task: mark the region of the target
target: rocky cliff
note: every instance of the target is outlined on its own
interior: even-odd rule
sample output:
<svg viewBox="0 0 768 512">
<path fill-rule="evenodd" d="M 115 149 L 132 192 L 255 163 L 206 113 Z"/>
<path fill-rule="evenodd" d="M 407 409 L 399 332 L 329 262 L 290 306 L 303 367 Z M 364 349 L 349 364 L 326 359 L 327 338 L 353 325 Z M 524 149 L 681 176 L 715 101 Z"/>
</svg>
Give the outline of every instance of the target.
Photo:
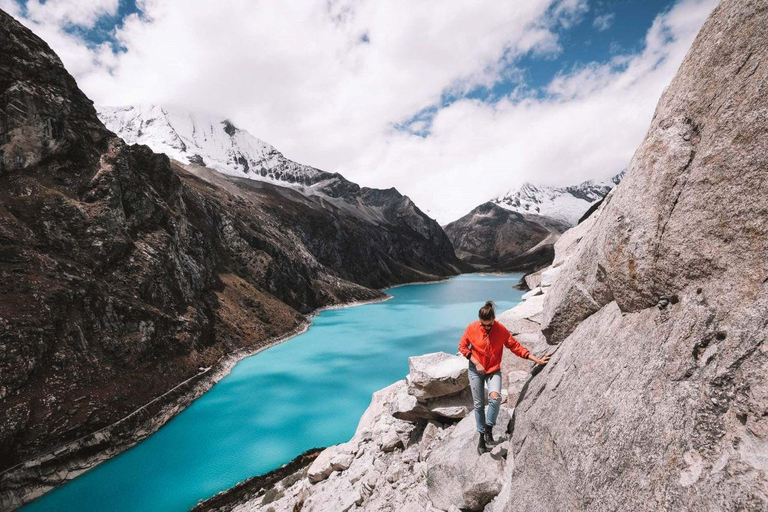
<svg viewBox="0 0 768 512">
<path fill-rule="evenodd" d="M 447 395 L 418 400 L 413 368 L 409 378 L 376 393 L 352 440 L 324 451 L 304 471 L 237 506 L 242 510 L 290 510 L 299 502 L 305 510 L 488 510 L 496 511 L 619 510 L 763 511 L 768 509 L 768 313 L 768 51 L 768 5 L 766 1 L 726 0 L 712 12 L 658 106 L 648 134 L 632 159 L 625 178 L 592 215 L 557 241 L 553 265 L 530 278 L 532 289 L 522 304 L 497 318 L 535 351 L 555 351 L 550 363 L 529 372 L 515 359 L 501 367 L 507 389 L 498 428 L 503 441 L 490 453 L 478 457 L 473 451 L 473 416 L 435 418 L 436 410 L 456 413 L 464 403 L 457 386 Z M 441 359 L 457 356 L 435 356 L 433 380 L 464 382 Z"/>
<path fill-rule="evenodd" d="M 143 146 L 127 144 L 102 125 L 93 106 L 47 44 L 0 10 L 0 337 L 0 509 L 14 506 L 79 473 L 148 434 L 223 375 L 234 359 L 274 342 L 278 337 L 302 328 L 315 308 L 353 301 L 385 298 L 376 288 L 414 280 L 433 280 L 457 273 L 459 263 L 440 227 L 397 191 L 350 187 L 340 199 L 304 195 L 293 189 L 224 175 L 196 165 L 181 166 Z"/>
<path fill-rule="evenodd" d="M 505 510 L 543 509 L 728 510 L 765 510 L 768 506 L 768 399 L 766 341 L 768 333 L 768 195 L 768 1 L 729 1 L 715 9 L 695 40 L 677 74 L 659 102 L 648 133 L 632 159 L 626 175 L 559 274 L 545 300 L 542 326 L 549 342 L 558 346 L 551 364 L 533 380 L 518 407 L 512 449 L 518 469 L 510 484 L 512 497 Z M 531 494 L 544 487 L 548 492 Z"/>
</svg>

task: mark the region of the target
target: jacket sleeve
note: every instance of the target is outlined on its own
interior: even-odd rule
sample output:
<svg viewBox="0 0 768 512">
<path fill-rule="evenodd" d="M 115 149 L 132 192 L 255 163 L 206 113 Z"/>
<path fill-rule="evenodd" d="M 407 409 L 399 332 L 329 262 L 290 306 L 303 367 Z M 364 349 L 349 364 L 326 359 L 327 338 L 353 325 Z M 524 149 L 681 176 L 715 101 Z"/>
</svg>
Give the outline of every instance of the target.
<svg viewBox="0 0 768 512">
<path fill-rule="evenodd" d="M 467 327 L 459 343 L 458 349 L 461 354 L 469 360 L 471 356 L 471 349 L 469 346 L 471 341 L 469 335 L 469 327 Z"/>
<path fill-rule="evenodd" d="M 522 345 L 508 332 L 505 327 L 507 337 L 503 344 L 512 351 L 516 355 L 526 360 L 530 352 L 530 351 Z"/>
</svg>

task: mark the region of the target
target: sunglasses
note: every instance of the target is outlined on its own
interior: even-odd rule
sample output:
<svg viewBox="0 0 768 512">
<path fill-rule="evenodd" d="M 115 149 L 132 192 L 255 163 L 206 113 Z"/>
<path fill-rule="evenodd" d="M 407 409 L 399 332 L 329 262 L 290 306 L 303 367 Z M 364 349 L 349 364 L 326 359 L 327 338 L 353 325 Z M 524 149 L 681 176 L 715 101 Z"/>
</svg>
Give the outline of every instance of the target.
<svg viewBox="0 0 768 512">
<path fill-rule="evenodd" d="M 494 321 L 491 321 L 491 323 L 485 323 L 481 321 L 481 325 L 485 328 L 491 328 L 493 325 Z"/>
</svg>

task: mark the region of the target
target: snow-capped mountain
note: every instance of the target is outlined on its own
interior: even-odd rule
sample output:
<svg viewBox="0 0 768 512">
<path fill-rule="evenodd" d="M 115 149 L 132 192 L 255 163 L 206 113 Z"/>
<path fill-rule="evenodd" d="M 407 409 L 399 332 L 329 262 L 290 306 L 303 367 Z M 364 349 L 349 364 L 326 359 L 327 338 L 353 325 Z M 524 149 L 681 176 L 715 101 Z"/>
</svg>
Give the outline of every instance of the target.
<svg viewBox="0 0 768 512">
<path fill-rule="evenodd" d="M 461 218 L 443 227 L 459 257 L 479 269 L 527 271 L 549 265 L 554 254 L 553 246 L 562 233 L 579 222 L 591 209 L 595 208 L 605 195 L 620 182 L 624 175 L 624 170 L 609 180 L 603 181 L 586 181 L 580 184 L 561 188 L 538 186 L 528 183 L 497 198 L 480 205 Z"/>
<path fill-rule="evenodd" d="M 236 127 L 230 121 L 206 115 L 154 105 L 133 105 L 119 107 L 97 106 L 98 116 L 105 126 L 130 144 L 138 143 L 146 145 L 156 152 L 163 153 L 185 164 L 195 164 L 211 168 L 225 174 L 275 183 L 304 189 L 305 193 L 317 190 L 334 195 L 333 191 L 337 186 L 340 175 L 319 170 L 290 160 L 271 145 Z"/>
<path fill-rule="evenodd" d="M 588 210 L 591 205 L 606 195 L 623 178 L 624 170 L 609 180 L 601 181 L 589 180 L 576 185 L 561 188 L 541 186 L 525 183 L 521 187 L 514 189 L 492 201 L 495 204 L 503 208 L 523 214 L 539 215 L 560 220 L 565 222 L 572 226 L 577 224 L 582 215 Z"/>
</svg>

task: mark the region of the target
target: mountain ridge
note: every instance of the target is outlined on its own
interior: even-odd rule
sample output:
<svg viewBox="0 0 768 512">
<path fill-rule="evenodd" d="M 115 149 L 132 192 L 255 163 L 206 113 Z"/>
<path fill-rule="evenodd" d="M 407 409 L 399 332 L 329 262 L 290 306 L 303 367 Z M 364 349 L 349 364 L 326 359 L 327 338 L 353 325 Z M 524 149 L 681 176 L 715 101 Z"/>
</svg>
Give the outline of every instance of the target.
<svg viewBox="0 0 768 512">
<path fill-rule="evenodd" d="M 237 127 L 228 119 L 210 114 L 203 114 L 184 109 L 152 104 L 117 106 L 96 106 L 98 115 L 106 127 L 129 143 L 143 144 L 184 164 L 202 165 L 231 176 L 259 180 L 296 188 L 305 194 L 324 194 L 330 197 L 339 197 L 372 187 L 362 187 L 336 172 L 329 172 L 296 162 L 286 157 L 272 145 Z"/>
</svg>

